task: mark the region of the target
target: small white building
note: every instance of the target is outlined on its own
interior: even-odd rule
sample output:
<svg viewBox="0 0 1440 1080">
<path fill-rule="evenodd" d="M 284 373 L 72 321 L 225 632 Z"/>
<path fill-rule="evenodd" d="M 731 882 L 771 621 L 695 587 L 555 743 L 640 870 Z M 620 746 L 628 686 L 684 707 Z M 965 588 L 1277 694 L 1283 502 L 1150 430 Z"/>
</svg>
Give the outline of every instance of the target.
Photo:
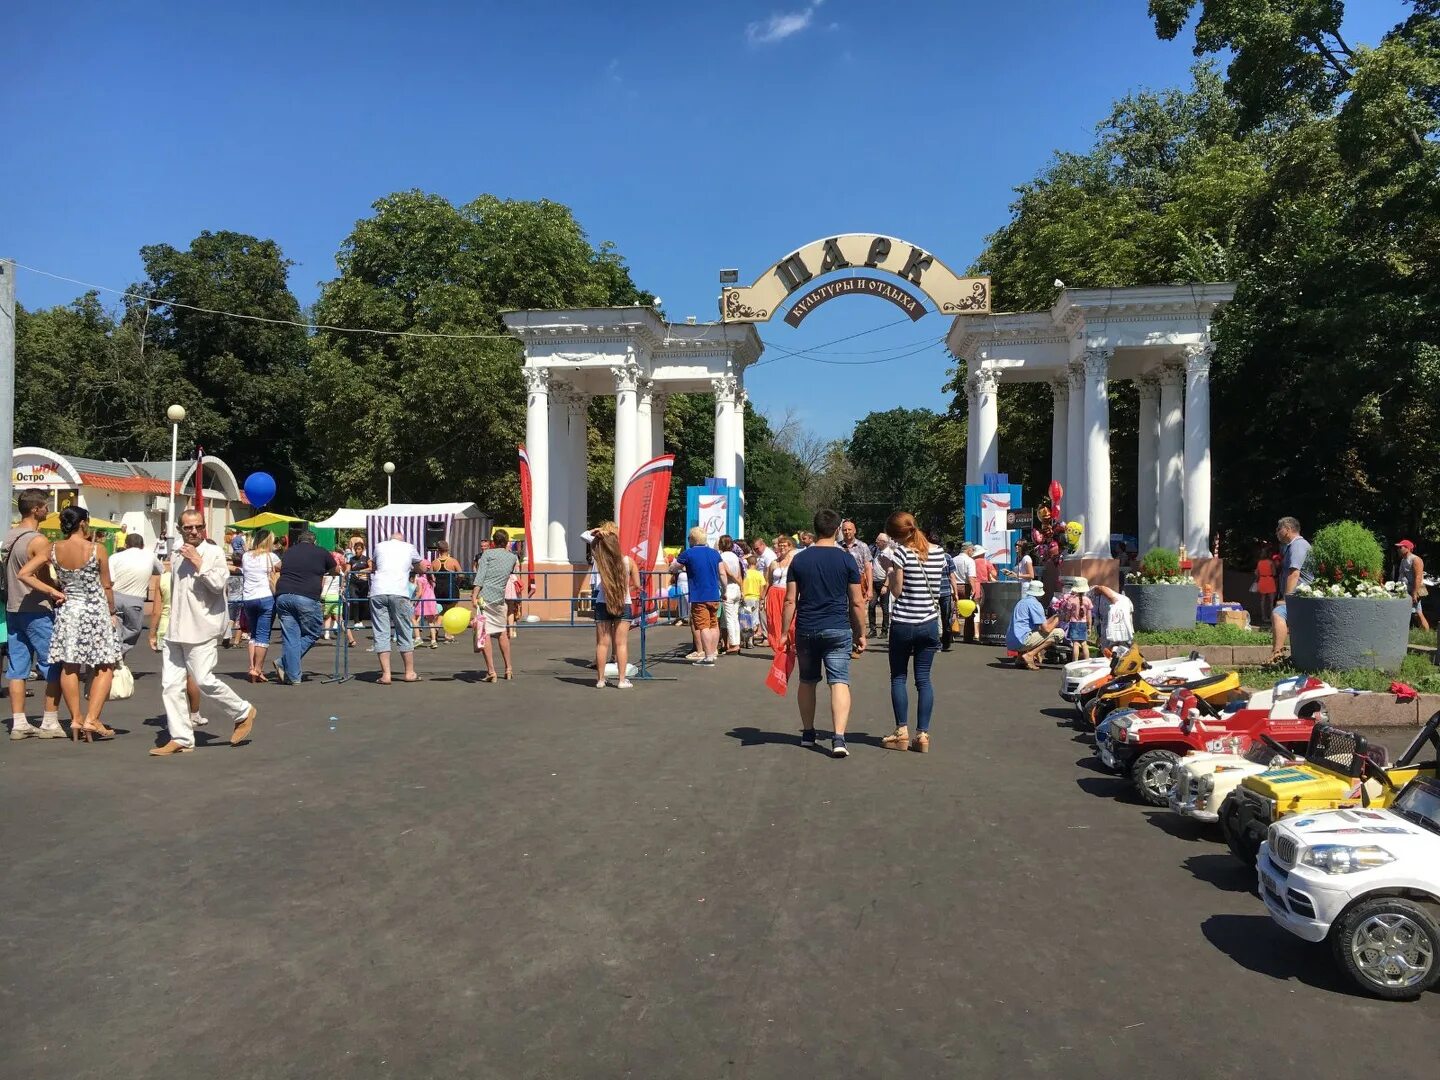
<svg viewBox="0 0 1440 1080">
<path fill-rule="evenodd" d="M 26 446 L 14 448 L 12 483 L 15 492 L 37 488 L 49 493 L 55 511 L 76 503 L 96 517 L 111 520 L 142 536 L 149 547 L 164 535 L 170 496 L 170 462 L 110 462 L 58 453 L 42 447 Z M 203 489 L 209 533 L 218 540 L 226 525 L 251 513 L 235 475 L 223 459 L 207 456 L 204 461 Z M 195 461 L 180 461 L 176 475 L 176 513 L 195 501 Z"/>
</svg>

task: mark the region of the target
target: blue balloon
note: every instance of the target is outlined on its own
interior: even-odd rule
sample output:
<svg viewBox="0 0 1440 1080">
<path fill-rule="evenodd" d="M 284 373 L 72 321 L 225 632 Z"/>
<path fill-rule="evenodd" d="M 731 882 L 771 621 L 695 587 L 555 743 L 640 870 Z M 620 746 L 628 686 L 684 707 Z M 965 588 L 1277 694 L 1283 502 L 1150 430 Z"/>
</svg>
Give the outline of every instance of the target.
<svg viewBox="0 0 1440 1080">
<path fill-rule="evenodd" d="M 257 510 L 262 508 L 273 500 L 277 490 L 275 479 L 266 472 L 256 472 L 249 475 L 244 482 L 244 493 L 249 504 Z"/>
</svg>

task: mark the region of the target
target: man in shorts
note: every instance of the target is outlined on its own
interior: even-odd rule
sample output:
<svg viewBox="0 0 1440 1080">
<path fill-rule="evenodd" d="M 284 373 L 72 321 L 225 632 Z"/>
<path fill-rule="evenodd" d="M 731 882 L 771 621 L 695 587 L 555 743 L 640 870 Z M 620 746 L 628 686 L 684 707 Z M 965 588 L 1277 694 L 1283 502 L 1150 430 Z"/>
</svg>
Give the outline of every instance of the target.
<svg viewBox="0 0 1440 1080">
<path fill-rule="evenodd" d="M 1311 584 L 1314 574 L 1306 565 L 1311 549 L 1309 542 L 1302 537 L 1299 521 L 1293 517 L 1287 516 L 1279 519 L 1276 532 L 1277 539 L 1283 547 L 1279 579 L 1281 601 L 1272 610 L 1272 664 L 1280 659 L 1288 640 L 1287 600 L 1301 584 Z"/>
<path fill-rule="evenodd" d="M 672 573 L 686 572 L 689 591 L 691 624 L 696 640 L 696 650 L 688 657 L 697 666 L 715 666 L 718 651 L 720 630 L 718 613 L 722 594 L 720 553 L 708 546 L 705 530 L 698 526 L 689 531 L 688 538 L 690 546 L 679 554 L 669 568 Z"/>
<path fill-rule="evenodd" d="M 45 592 L 31 588 L 19 579 L 19 572 L 30 559 L 44 555 L 48 559 L 38 574 L 46 581 L 52 581 L 48 561 L 51 545 L 39 528 L 49 512 L 48 496 L 39 489 L 29 489 L 19 493 L 17 501 L 20 519 L 4 539 L 5 564 L 0 569 L 7 577 L 6 613 L 9 638 L 7 681 L 12 713 L 11 740 L 33 737 L 51 739 L 64 738 L 66 734 L 58 719 L 61 664 L 49 664 L 48 657 L 54 623 L 54 605 Z M 37 727 L 28 721 L 25 704 L 26 683 L 33 666 L 45 682 L 44 703 L 41 725 Z"/>
<path fill-rule="evenodd" d="M 801 722 L 801 746 L 816 746 L 815 713 L 822 665 L 830 689 L 833 734 L 831 757 L 848 757 L 845 733 L 851 706 L 849 679 L 852 650 L 863 653 L 866 643 L 861 571 L 855 558 L 836 543 L 842 520 L 834 510 L 822 509 L 814 515 L 815 543 L 793 556 L 789 569 L 782 623 L 782 639 L 795 641 L 800 683 L 797 695 Z"/>
</svg>

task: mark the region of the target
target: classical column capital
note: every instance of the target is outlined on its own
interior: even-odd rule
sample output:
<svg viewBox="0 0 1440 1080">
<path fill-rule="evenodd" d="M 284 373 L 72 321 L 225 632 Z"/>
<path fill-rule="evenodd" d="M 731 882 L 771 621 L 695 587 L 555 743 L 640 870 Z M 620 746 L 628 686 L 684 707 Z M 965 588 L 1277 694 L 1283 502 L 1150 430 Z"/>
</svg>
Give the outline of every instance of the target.
<svg viewBox="0 0 1440 1080">
<path fill-rule="evenodd" d="M 981 367 L 974 371 L 968 379 L 972 394 L 995 394 L 998 388 L 999 374 L 996 369 L 988 367 Z"/>
<path fill-rule="evenodd" d="M 1211 364 L 1215 349 L 1214 342 L 1204 342 L 1185 346 L 1182 353 L 1185 371 L 1189 374 L 1208 374 Z"/>
<path fill-rule="evenodd" d="M 622 363 L 611 367 L 610 371 L 615 380 L 616 389 L 617 393 L 637 390 L 641 377 L 639 365 L 632 363 Z"/>
<path fill-rule="evenodd" d="M 1163 363 L 1156 369 L 1155 376 L 1159 386 L 1163 389 L 1167 388 L 1174 389 L 1182 387 L 1184 383 L 1184 370 L 1180 365 L 1172 363 Z"/>
<path fill-rule="evenodd" d="M 524 367 L 522 371 L 522 377 L 528 392 L 533 393 L 548 394 L 552 387 L 551 368 L 542 368 Z"/>
<path fill-rule="evenodd" d="M 1067 365 L 1066 377 L 1071 394 L 1077 396 L 1083 395 L 1085 379 L 1085 367 L 1083 361 L 1073 361 Z"/>
<path fill-rule="evenodd" d="M 711 379 L 712 390 L 718 399 L 735 403 L 739 390 L 739 383 L 737 378 L 730 374 L 724 374 Z"/>
<path fill-rule="evenodd" d="M 643 403 L 649 403 L 653 401 L 654 380 L 648 377 L 643 376 L 638 378 L 636 387 L 639 399 Z"/>
<path fill-rule="evenodd" d="M 1050 387 L 1054 398 L 1056 402 L 1065 402 L 1069 400 L 1070 388 L 1068 376 L 1061 375 L 1050 380 Z"/>
<path fill-rule="evenodd" d="M 1146 372 L 1136 377 L 1135 382 L 1139 399 L 1143 401 L 1148 400 L 1157 400 L 1159 395 L 1159 381 L 1157 375 L 1152 372 Z"/>
<path fill-rule="evenodd" d="M 565 408 L 571 416 L 585 412 L 588 407 L 589 396 L 568 385 L 554 385 L 552 389 L 552 396 L 558 406 Z"/>
<path fill-rule="evenodd" d="M 1114 354 L 1114 350 L 1110 348 L 1088 347 L 1084 350 L 1082 362 L 1087 376 L 1103 378 L 1108 377 L 1109 366 Z"/>
</svg>

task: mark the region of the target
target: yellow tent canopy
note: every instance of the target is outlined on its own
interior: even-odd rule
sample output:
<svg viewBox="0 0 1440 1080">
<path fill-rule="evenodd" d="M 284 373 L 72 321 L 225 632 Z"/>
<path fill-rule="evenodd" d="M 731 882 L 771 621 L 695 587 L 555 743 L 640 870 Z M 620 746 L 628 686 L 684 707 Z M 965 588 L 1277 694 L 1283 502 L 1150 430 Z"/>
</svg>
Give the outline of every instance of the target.
<svg viewBox="0 0 1440 1080">
<path fill-rule="evenodd" d="M 233 523 L 233 527 L 239 530 L 246 531 L 272 528 L 277 525 L 287 525 L 292 522 L 307 522 L 303 519 L 267 512 L 263 512 L 249 518 Z"/>
<path fill-rule="evenodd" d="M 126 526 L 104 519 L 92 517 L 87 520 L 91 529 L 101 531 L 123 532 Z M 60 528 L 60 521 L 58 512 L 52 512 L 42 521 L 40 528 L 42 532 L 49 531 L 59 532 Z"/>
</svg>

